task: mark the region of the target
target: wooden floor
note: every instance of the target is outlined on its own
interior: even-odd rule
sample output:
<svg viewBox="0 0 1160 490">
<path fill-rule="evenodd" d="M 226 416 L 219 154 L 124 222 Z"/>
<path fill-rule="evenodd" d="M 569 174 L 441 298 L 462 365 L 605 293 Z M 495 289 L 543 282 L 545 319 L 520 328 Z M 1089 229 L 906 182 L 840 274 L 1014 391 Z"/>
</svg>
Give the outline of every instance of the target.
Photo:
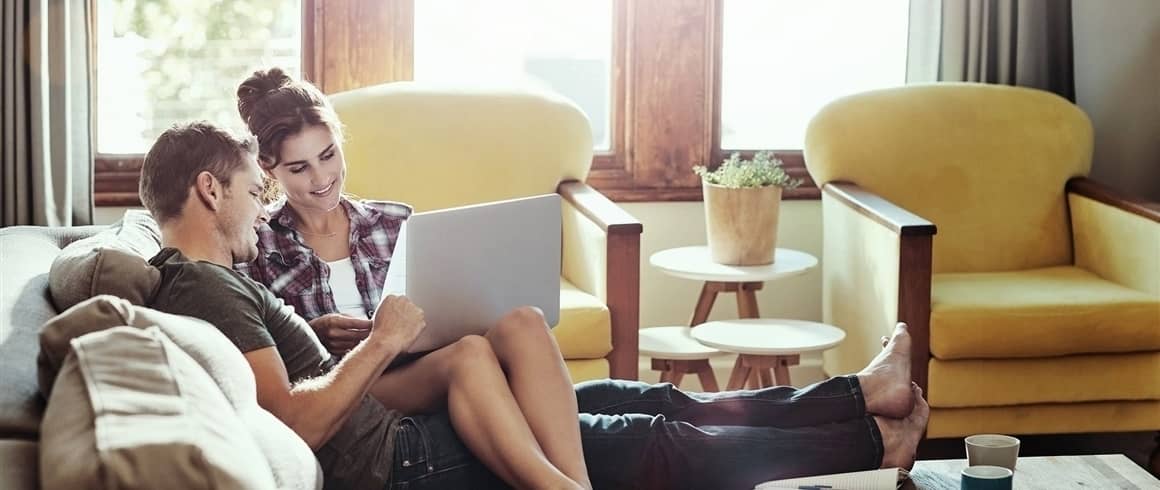
<svg viewBox="0 0 1160 490">
<path fill-rule="evenodd" d="M 1018 436 L 1020 440 L 1020 456 L 1084 455 L 1089 454 L 1123 454 L 1145 469 L 1149 469 L 1149 458 L 1152 452 L 1157 446 L 1157 431 L 1137 433 L 1074 434 L 1062 435 Z M 966 458 L 964 444 L 961 438 L 951 439 L 929 439 L 920 444 L 918 459 L 951 459 Z M 1153 474 L 1160 479 L 1160 473 L 1152 469 Z"/>
</svg>

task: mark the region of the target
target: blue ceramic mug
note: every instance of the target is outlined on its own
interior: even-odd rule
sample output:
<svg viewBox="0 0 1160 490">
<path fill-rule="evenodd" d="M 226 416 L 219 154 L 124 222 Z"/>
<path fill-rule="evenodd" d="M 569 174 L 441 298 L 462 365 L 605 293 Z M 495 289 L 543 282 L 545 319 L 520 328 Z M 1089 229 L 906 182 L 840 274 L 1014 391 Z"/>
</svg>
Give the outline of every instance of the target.
<svg viewBox="0 0 1160 490">
<path fill-rule="evenodd" d="M 979 466 L 971 466 L 964 469 L 961 474 L 961 490 L 1011 490 L 1013 483 L 1013 473 L 1010 469 L 999 466 L 993 466 L 981 465 Z"/>
</svg>

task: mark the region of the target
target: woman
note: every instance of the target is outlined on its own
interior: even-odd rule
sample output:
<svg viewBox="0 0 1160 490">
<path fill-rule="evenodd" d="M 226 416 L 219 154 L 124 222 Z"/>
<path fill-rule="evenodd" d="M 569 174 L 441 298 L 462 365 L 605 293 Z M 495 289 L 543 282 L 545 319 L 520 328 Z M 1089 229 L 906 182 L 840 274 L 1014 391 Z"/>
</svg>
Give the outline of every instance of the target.
<svg viewBox="0 0 1160 490">
<path fill-rule="evenodd" d="M 460 342 L 473 345 L 472 356 L 446 354 L 459 348 L 454 344 L 387 371 L 371 393 L 386 406 L 412 415 L 447 408 L 457 435 L 488 468 L 507 483 L 519 487 L 598 486 L 602 488 L 676 487 L 705 488 L 746 487 L 774 478 L 910 465 L 929 410 L 909 379 L 909 336 L 900 325 L 881 356 L 859 374 L 834 378 L 797 391 L 790 386 L 721 394 L 689 394 L 670 386 L 604 379 L 571 387 L 560 353 L 538 310 L 521 307 L 486 334 L 482 350 L 477 336 Z M 411 210 L 403 204 L 358 202 L 341 195 L 346 175 L 339 122 L 325 97 L 309 83 L 293 80 L 277 69 L 255 73 L 238 88 L 239 113 L 259 141 L 260 163 L 286 196 L 270 207 L 270 222 L 260 230 L 259 259 L 240 268 L 294 306 L 333 353 L 344 353 L 366 336 L 398 232 Z M 487 388 L 468 397 L 450 396 L 479 382 Z"/>
<path fill-rule="evenodd" d="M 269 207 L 270 221 L 259 231 L 259 258 L 237 268 L 270 288 L 305 318 L 331 352 L 342 355 L 367 336 L 401 224 L 410 215 L 410 207 L 397 203 L 356 202 L 342 193 L 346 175 L 340 122 L 324 95 L 308 82 L 296 81 L 277 68 L 252 74 L 237 90 L 239 113 L 259 142 L 259 163 L 285 196 Z M 513 487 L 590 488 L 576 421 L 577 401 L 561 355 L 539 309 L 525 306 L 509 313 L 483 337 L 469 336 L 456 343 L 416 358 L 412 357 L 387 370 L 370 392 L 387 408 L 412 416 L 446 410 L 460 439 L 493 472 Z"/>
</svg>

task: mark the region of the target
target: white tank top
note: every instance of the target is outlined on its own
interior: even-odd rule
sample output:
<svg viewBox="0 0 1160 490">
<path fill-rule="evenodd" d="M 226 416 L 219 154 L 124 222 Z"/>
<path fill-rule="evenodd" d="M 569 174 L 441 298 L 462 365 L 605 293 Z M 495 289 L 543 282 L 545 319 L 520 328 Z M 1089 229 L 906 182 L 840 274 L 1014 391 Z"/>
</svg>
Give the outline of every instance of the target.
<svg viewBox="0 0 1160 490">
<path fill-rule="evenodd" d="M 359 292 L 357 288 L 355 272 L 350 257 L 339 260 L 327 263 L 330 269 L 329 283 L 336 306 L 340 313 L 358 318 L 368 318 Z"/>
</svg>

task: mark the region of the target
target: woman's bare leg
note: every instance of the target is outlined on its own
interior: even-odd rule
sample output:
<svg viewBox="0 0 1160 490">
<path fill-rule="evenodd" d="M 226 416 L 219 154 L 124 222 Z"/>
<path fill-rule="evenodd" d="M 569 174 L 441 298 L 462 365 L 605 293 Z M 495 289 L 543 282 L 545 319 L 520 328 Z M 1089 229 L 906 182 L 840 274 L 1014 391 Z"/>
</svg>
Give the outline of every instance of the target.
<svg viewBox="0 0 1160 490">
<path fill-rule="evenodd" d="M 509 313 L 485 335 L 507 375 L 508 382 L 529 426 L 547 457 L 553 464 L 572 479 L 587 487 L 591 487 L 585 462 L 577 419 L 578 409 L 575 391 L 558 346 L 548 327 L 541 311 L 533 307 L 520 307 Z"/>
<path fill-rule="evenodd" d="M 428 354 L 412 363 L 384 373 L 371 387 L 370 393 L 387 407 L 406 413 L 421 413 L 434 411 L 446 407 L 455 430 L 471 452 L 499 477 L 516 488 L 579 488 L 579 484 L 553 465 L 545 455 L 528 425 L 509 387 L 503 372 L 488 341 L 478 336 L 468 336 L 455 343 Z"/>
</svg>

